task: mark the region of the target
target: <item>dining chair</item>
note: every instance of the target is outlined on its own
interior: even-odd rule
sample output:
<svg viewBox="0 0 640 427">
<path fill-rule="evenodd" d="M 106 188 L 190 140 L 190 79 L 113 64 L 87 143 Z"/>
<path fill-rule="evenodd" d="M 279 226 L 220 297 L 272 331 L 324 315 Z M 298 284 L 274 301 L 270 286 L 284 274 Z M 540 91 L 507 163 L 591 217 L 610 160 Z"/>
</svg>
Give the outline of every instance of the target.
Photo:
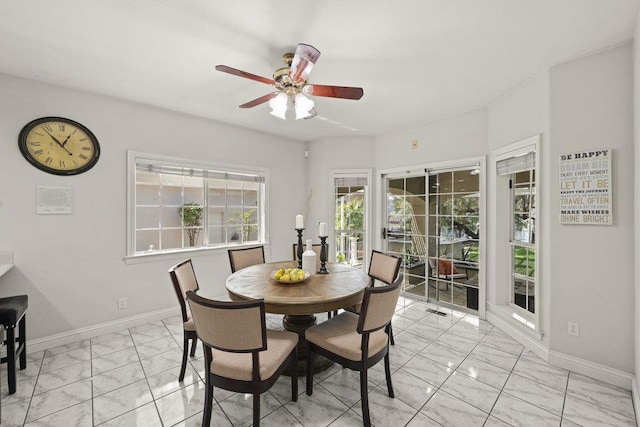
<svg viewBox="0 0 640 427">
<path fill-rule="evenodd" d="M 391 284 L 400 276 L 398 275 L 402 259 L 398 256 L 384 253 L 376 250 L 372 250 L 369 266 L 368 274 L 370 278 L 370 282 L 369 286 L 375 286 L 377 280 L 387 285 Z M 362 303 L 359 303 L 354 306 L 348 308 L 348 310 L 358 314 L 361 310 Z M 392 328 L 390 326 L 390 336 L 391 344 L 395 345 Z"/>
<path fill-rule="evenodd" d="M 213 386 L 239 393 L 249 393 L 253 395 L 253 425 L 258 426 L 260 422 L 260 395 L 272 387 L 288 366 L 291 372 L 291 400 L 297 401 L 298 390 L 297 375 L 297 351 L 298 335 L 292 332 L 268 330 L 266 327 L 264 299 L 241 301 L 219 301 L 206 299 L 189 290 L 187 296 L 197 334 L 203 344 L 205 359 L 206 384 L 205 389 L 205 404 L 202 425 L 208 427 L 212 416 Z"/>
<path fill-rule="evenodd" d="M 360 387 L 363 419 L 365 427 L 371 425 L 368 400 L 368 390 L 367 371 L 384 358 L 385 373 L 388 394 L 392 399 L 394 395 L 391 379 L 389 359 L 390 326 L 400 292 L 400 285 L 403 280 L 399 277 L 395 282 L 387 286 L 375 287 L 369 287 L 364 290 L 362 309 L 359 315 L 348 311 L 342 313 L 324 322 L 307 329 L 305 334 L 308 352 L 306 370 L 306 395 L 313 395 L 313 361 L 315 354 L 319 354 L 345 367 L 360 373 Z"/>
<path fill-rule="evenodd" d="M 186 302 L 186 293 L 189 291 L 197 291 L 199 288 L 191 260 L 187 259 L 169 269 L 169 273 L 173 284 L 174 289 L 180 305 L 183 323 L 183 352 L 182 363 L 179 378 L 181 383 L 184 379 L 187 363 L 187 357 L 189 346 L 189 340 L 192 341 L 190 356 L 194 358 L 196 349 L 197 337 L 194 323 L 190 315 Z"/>
<path fill-rule="evenodd" d="M 231 272 L 233 273 L 239 270 L 253 265 L 265 263 L 264 250 L 263 246 L 235 249 L 229 249 L 228 252 L 230 262 Z"/>
</svg>

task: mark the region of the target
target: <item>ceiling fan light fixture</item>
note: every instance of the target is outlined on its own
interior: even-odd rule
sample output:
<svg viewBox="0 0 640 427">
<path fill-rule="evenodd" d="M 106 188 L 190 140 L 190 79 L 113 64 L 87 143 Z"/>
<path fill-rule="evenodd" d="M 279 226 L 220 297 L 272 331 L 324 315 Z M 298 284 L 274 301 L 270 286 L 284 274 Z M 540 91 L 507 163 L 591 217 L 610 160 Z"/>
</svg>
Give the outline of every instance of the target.
<svg viewBox="0 0 640 427">
<path fill-rule="evenodd" d="M 285 121 L 289 99 L 295 108 L 296 119 L 309 119 L 317 117 L 314 102 L 306 96 L 316 96 L 332 98 L 357 100 L 361 99 L 364 93 L 363 88 L 342 86 L 309 84 L 307 80 L 309 75 L 320 56 L 320 52 L 315 47 L 303 43 L 299 43 L 294 53 L 287 53 L 282 56 L 286 67 L 278 68 L 273 74 L 273 80 L 224 65 L 218 65 L 214 68 L 219 71 L 272 86 L 276 91 L 262 96 L 240 105 L 239 108 L 252 108 L 268 102 L 271 109 L 269 113 Z"/>
<path fill-rule="evenodd" d="M 281 92 L 276 96 L 269 101 L 269 105 L 273 111 L 269 113 L 283 120 L 286 120 L 285 114 L 287 109 L 287 103 L 288 99 L 286 94 Z"/>
<path fill-rule="evenodd" d="M 296 120 L 301 119 L 309 118 L 313 116 L 314 108 L 314 102 L 310 99 L 305 96 L 301 93 L 297 93 L 294 98 L 294 102 L 296 114 Z"/>
</svg>

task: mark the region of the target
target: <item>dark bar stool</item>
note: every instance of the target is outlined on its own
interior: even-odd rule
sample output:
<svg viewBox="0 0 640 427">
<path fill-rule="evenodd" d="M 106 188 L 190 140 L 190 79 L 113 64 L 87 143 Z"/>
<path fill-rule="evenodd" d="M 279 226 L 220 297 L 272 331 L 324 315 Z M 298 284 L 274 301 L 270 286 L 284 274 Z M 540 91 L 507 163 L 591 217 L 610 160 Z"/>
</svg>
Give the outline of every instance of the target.
<svg viewBox="0 0 640 427">
<path fill-rule="evenodd" d="M 19 355 L 21 370 L 26 368 L 26 318 L 25 314 L 28 307 L 28 295 L 20 295 L 10 297 L 0 298 L 0 324 L 6 329 L 6 338 L 5 343 L 7 351 L 7 356 L 0 359 L 0 363 L 7 362 L 8 372 L 8 382 L 9 394 L 16 393 L 16 359 Z M 18 327 L 18 336 L 16 339 L 15 332 L 16 324 Z M 19 344 L 16 348 L 16 342 Z"/>
</svg>

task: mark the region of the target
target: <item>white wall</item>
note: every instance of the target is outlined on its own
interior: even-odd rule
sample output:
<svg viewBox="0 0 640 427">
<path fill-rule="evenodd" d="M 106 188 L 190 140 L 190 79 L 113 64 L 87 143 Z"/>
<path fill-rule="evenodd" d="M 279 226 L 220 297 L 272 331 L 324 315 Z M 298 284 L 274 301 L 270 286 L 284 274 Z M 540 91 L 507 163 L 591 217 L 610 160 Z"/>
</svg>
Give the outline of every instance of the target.
<svg viewBox="0 0 640 427">
<path fill-rule="evenodd" d="M 70 90 L 4 75 L 0 75 L 0 230 L 0 250 L 13 251 L 16 266 L 0 280 L 0 297 L 24 292 L 29 295 L 28 338 L 34 339 L 178 305 L 166 269 L 185 257 L 126 266 L 123 260 L 126 248 L 126 150 L 133 150 L 200 160 L 269 168 L 270 184 L 269 214 L 272 245 L 266 248 L 266 256 L 271 259 L 289 259 L 294 238 L 293 221 L 299 207 L 297 202 L 305 197 L 305 144 L 215 122 L 101 96 Z M 101 145 L 101 158 L 97 165 L 85 174 L 69 177 L 46 174 L 31 166 L 20 154 L 17 143 L 19 130 L 29 121 L 44 116 L 62 116 L 81 122 L 94 132 Z M 226 250 L 194 257 L 194 264 L 201 286 L 214 294 L 225 294 L 224 281 L 230 272 Z M 36 185 L 53 185 L 70 186 L 73 190 L 73 215 L 35 215 Z M 118 297 L 128 297 L 128 309 L 117 310 Z M 281 165 L 282 157 L 288 158 L 286 168 Z"/>
<path fill-rule="evenodd" d="M 319 243 L 318 232 L 318 222 L 327 222 L 330 236 L 327 240 L 330 246 L 330 254 L 334 254 L 335 248 L 333 232 L 334 215 L 333 188 L 331 182 L 331 169 L 370 169 L 374 167 L 373 152 L 373 137 L 343 137 L 341 138 L 326 138 L 310 142 L 307 146 L 309 154 L 307 165 L 308 192 L 307 197 L 308 203 L 305 207 L 306 237 L 312 239 L 315 243 Z M 373 184 L 370 188 L 370 194 L 375 195 Z"/>
<path fill-rule="evenodd" d="M 481 109 L 445 119 L 427 123 L 408 128 L 382 134 L 375 137 L 375 161 L 377 169 L 383 169 L 416 165 L 476 157 L 486 155 L 487 151 L 486 130 L 486 115 L 485 110 Z M 412 149 L 412 140 L 418 141 L 418 149 Z"/>
<path fill-rule="evenodd" d="M 481 110 L 381 135 L 375 138 L 375 164 L 377 169 L 395 168 L 490 154 L 495 150 L 534 135 L 541 134 L 541 148 L 539 218 L 543 228 L 539 236 L 542 255 L 540 260 L 542 344 L 549 352 L 571 356 L 624 372 L 633 373 L 633 264 L 633 199 L 624 195 L 633 194 L 632 83 L 631 47 L 623 46 L 565 63 L 541 72 Z M 560 226 L 557 219 L 559 186 L 558 157 L 562 152 L 609 147 L 615 151 L 613 166 L 615 224 L 611 226 Z M 505 218 L 501 217 L 501 201 L 495 198 L 495 171 L 487 170 L 487 237 L 488 251 L 487 280 L 488 302 L 505 303 L 509 295 L 499 290 L 506 288 L 498 266 L 507 255 L 505 246 L 498 243 Z M 578 321 L 581 327 L 581 336 L 577 338 L 567 336 L 567 321 Z M 411 140 L 418 140 L 419 150 L 411 150 Z"/>
<path fill-rule="evenodd" d="M 550 288 L 551 295 L 550 328 L 550 349 L 574 356 L 630 373 L 634 371 L 633 359 L 634 339 L 634 286 L 633 281 L 634 249 L 633 245 L 634 225 L 633 175 L 634 171 L 633 138 L 633 76 L 632 47 L 628 45 L 601 52 L 553 67 L 550 71 L 550 125 L 551 141 L 548 173 L 551 184 L 549 199 L 552 214 L 550 223 L 551 241 Z M 560 225 L 558 218 L 559 206 L 559 158 L 561 154 L 602 149 L 613 149 L 612 174 L 613 226 Z M 580 322 L 580 337 L 570 337 L 567 333 L 567 321 Z"/>
<path fill-rule="evenodd" d="M 512 90 L 487 107 L 487 139 L 491 154 L 496 150 L 535 135 L 541 134 L 540 151 L 541 165 L 538 165 L 538 178 L 539 191 L 543 198 L 537 202 L 538 218 L 541 229 L 537 236 L 542 256 L 539 260 L 539 307 L 544 346 L 548 344 L 550 290 L 549 270 L 548 266 L 552 251 L 549 244 L 549 227 L 544 227 L 550 220 L 548 199 L 551 187 L 547 172 L 549 163 L 549 147 L 551 143 L 549 135 L 549 83 L 547 70 L 543 70 L 535 76 Z M 487 206 L 487 240 L 488 254 L 487 277 L 487 301 L 494 304 L 503 305 L 508 303 L 510 298 L 510 279 L 504 263 L 510 256 L 510 249 L 507 243 L 509 239 L 509 231 L 503 224 L 509 224 L 507 191 L 497 191 L 499 185 L 507 185 L 496 177 L 495 170 L 491 169 L 487 174 L 488 201 Z M 488 162 L 491 168 L 494 162 Z"/>
</svg>

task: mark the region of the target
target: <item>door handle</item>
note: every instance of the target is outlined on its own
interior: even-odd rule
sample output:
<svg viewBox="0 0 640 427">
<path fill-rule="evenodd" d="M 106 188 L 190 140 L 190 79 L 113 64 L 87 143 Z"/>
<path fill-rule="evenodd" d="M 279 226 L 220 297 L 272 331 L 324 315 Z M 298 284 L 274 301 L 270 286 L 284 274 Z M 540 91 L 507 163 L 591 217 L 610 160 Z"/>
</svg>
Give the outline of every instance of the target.
<svg viewBox="0 0 640 427">
<path fill-rule="evenodd" d="M 382 230 L 382 239 L 386 239 L 387 237 L 387 230 L 388 229 L 384 228 Z"/>
</svg>

